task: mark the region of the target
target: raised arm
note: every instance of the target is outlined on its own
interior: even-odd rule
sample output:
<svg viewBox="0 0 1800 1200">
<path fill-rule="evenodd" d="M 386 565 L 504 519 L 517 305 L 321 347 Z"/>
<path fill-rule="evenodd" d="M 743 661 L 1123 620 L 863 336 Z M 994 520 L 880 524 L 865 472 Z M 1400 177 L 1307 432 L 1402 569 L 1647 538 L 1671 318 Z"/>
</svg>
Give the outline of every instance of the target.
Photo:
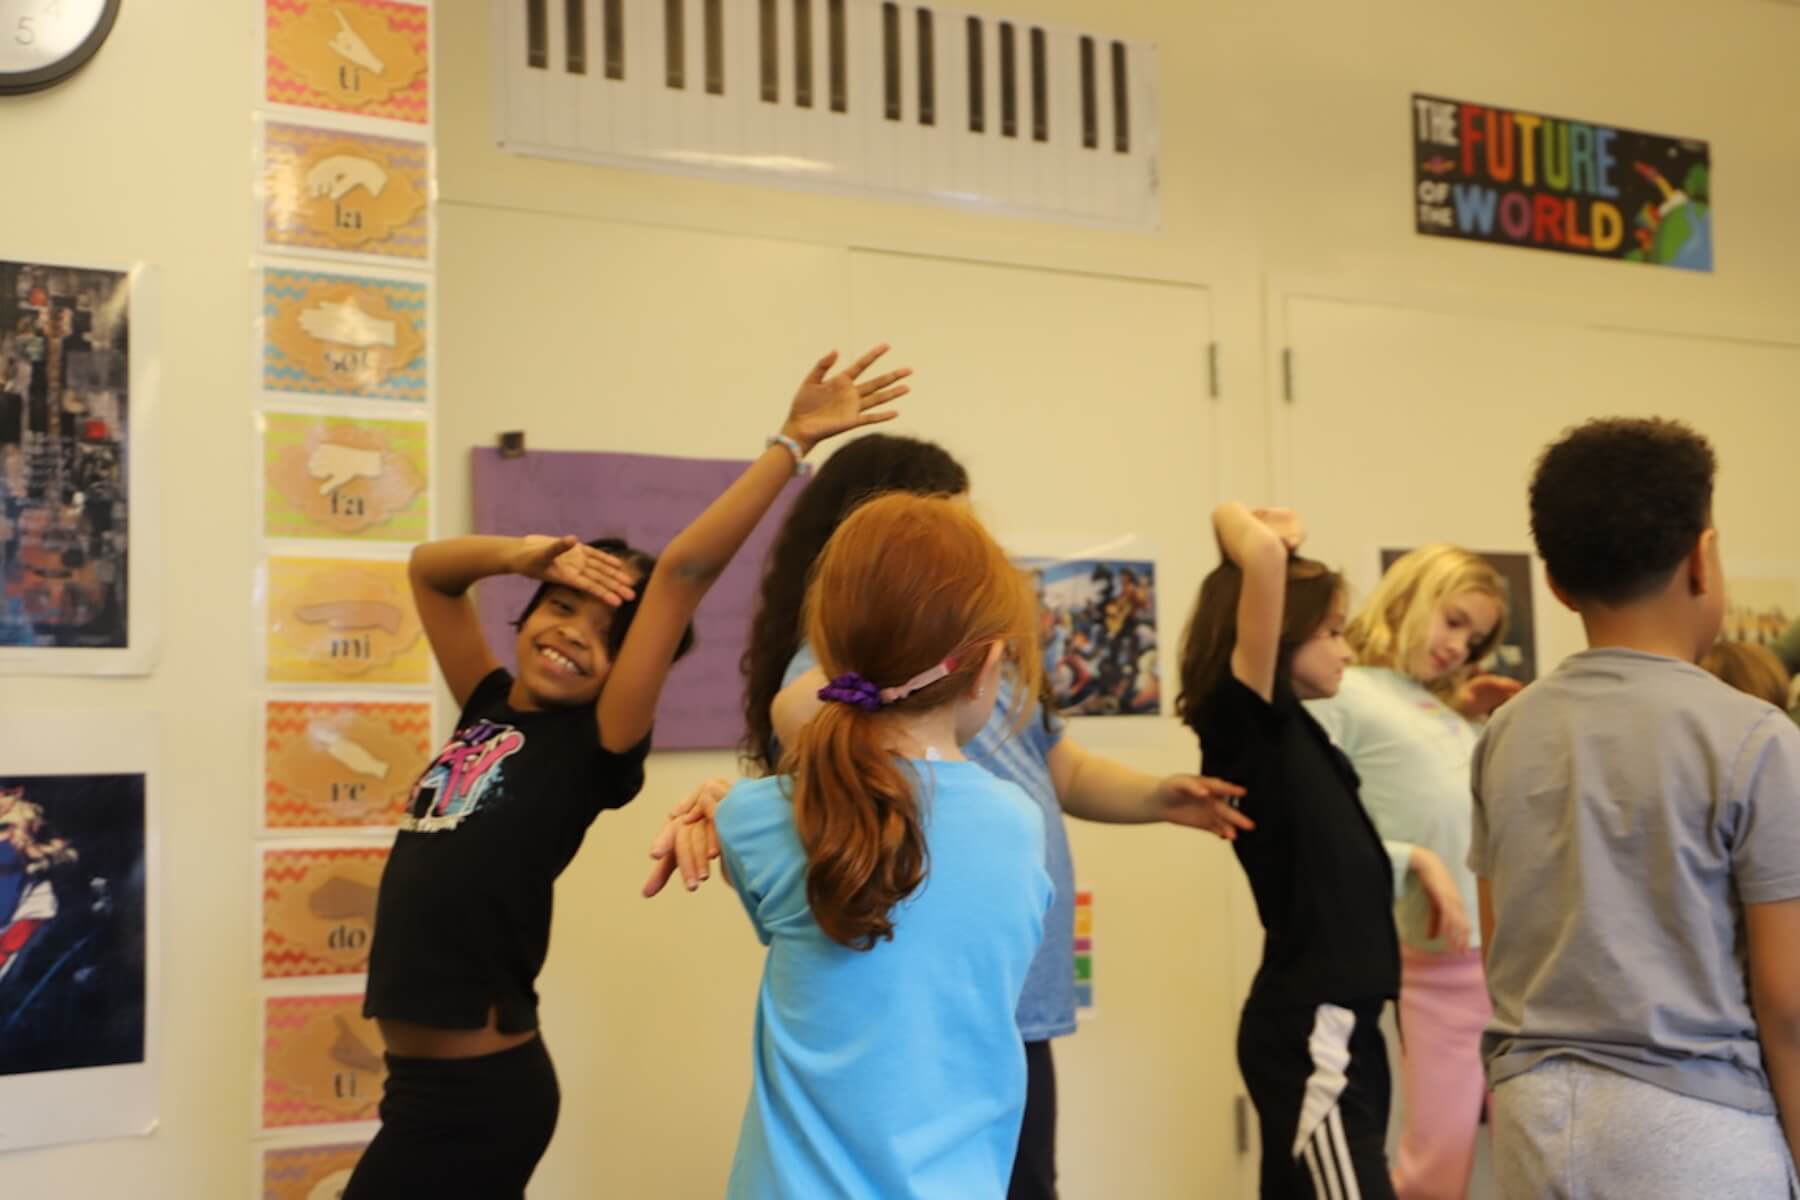
<svg viewBox="0 0 1800 1200">
<path fill-rule="evenodd" d="M 1232 674 L 1241 682 L 1266 700 L 1273 700 L 1283 623 L 1289 554 L 1302 542 L 1305 533 L 1296 515 L 1287 509 L 1252 510 L 1236 502 L 1220 506 L 1214 513 L 1214 526 L 1222 552 L 1243 571 L 1243 580 L 1237 617 L 1237 637 L 1231 660 Z"/>
<path fill-rule="evenodd" d="M 409 578 L 422 626 L 452 695 L 459 707 L 498 664 L 484 637 L 468 591 L 479 579 L 516 573 L 586 591 L 615 607 L 633 595 L 630 571 L 617 559 L 582 544 L 573 536 L 558 538 L 533 535 L 525 537 L 465 536 L 421 544 L 411 552 Z"/>
<path fill-rule="evenodd" d="M 796 465 L 787 447 L 772 445 L 716 500 L 661 553 L 597 706 L 601 742 L 606 749 L 620 753 L 639 743 L 650 729 L 659 696 L 682 636 L 700 602 L 792 476 Z M 898 382 L 911 373 L 904 368 L 859 384 L 859 378 L 888 348 L 879 345 L 840 373 L 828 375 L 837 358 L 835 351 L 821 359 L 800 385 L 780 432 L 805 452 L 835 434 L 893 418 L 893 410 L 871 411 L 909 391 Z"/>
</svg>

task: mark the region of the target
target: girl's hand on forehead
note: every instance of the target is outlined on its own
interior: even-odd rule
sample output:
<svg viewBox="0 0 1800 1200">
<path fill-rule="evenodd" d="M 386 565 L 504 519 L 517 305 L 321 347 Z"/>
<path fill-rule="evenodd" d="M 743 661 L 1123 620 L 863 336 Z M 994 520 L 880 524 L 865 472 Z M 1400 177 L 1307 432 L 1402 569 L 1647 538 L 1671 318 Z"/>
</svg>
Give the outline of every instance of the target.
<svg viewBox="0 0 1800 1200">
<path fill-rule="evenodd" d="M 635 576 L 631 567 L 616 557 L 588 546 L 572 534 L 557 538 L 540 535 L 526 535 L 513 565 L 514 572 L 547 583 L 565 586 L 595 597 L 615 608 L 636 596 Z"/>
<path fill-rule="evenodd" d="M 796 391 L 782 432 L 798 441 L 805 449 L 840 433 L 893 419 L 898 413 L 892 410 L 872 411 L 910 392 L 910 387 L 899 382 L 913 374 L 910 368 L 899 368 L 863 382 L 860 377 L 890 349 L 884 344 L 878 345 L 839 372 L 828 375 L 839 355 L 833 350 L 817 362 Z"/>
<path fill-rule="evenodd" d="M 1278 537 L 1290 552 L 1297 550 L 1304 541 L 1306 534 L 1304 523 L 1294 510 L 1283 508 L 1258 508 L 1252 510 L 1252 515 Z"/>
</svg>

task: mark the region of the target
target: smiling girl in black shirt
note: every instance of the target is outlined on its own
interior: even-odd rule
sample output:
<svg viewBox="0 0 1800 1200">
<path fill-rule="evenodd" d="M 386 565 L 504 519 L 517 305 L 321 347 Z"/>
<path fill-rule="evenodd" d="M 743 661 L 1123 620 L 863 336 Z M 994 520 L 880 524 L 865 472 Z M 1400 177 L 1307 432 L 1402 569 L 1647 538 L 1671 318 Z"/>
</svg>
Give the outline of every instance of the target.
<svg viewBox="0 0 1800 1200">
<path fill-rule="evenodd" d="M 538 1030 L 534 983 L 548 947 L 553 885 L 600 811 L 627 803 L 641 788 L 653 716 L 669 667 L 691 641 L 690 618 L 704 595 L 817 441 L 896 415 L 878 407 L 906 392 L 903 370 L 857 382 L 886 348 L 880 346 L 829 378 L 836 354 L 823 358 L 800 385 L 782 429 L 764 454 L 666 548 L 659 562 L 618 542 L 581 545 L 574 537 L 465 537 L 419 546 L 412 557 L 411 577 L 419 615 L 447 684 L 462 708 L 456 733 L 419 779 L 382 879 L 364 1012 L 377 1019 L 389 1054 L 380 1129 L 344 1193 L 346 1200 L 390 1200 L 414 1196 L 518 1198 L 550 1139 L 560 1102 L 555 1075 Z M 516 678 L 497 665 L 466 592 L 480 578 L 510 573 L 536 578 L 543 584 L 518 623 Z"/>
</svg>

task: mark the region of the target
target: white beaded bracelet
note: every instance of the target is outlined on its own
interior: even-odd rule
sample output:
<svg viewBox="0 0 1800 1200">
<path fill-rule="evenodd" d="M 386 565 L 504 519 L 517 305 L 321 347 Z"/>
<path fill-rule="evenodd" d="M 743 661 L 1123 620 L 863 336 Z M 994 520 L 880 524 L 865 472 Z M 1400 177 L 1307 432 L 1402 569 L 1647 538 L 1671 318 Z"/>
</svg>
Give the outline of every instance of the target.
<svg viewBox="0 0 1800 1200">
<path fill-rule="evenodd" d="M 807 474 L 810 470 L 810 464 L 805 462 L 802 448 L 795 439 L 787 435 L 779 434 L 770 435 L 766 440 L 766 445 L 770 447 L 779 445 L 785 448 L 793 457 L 796 475 Z"/>
</svg>

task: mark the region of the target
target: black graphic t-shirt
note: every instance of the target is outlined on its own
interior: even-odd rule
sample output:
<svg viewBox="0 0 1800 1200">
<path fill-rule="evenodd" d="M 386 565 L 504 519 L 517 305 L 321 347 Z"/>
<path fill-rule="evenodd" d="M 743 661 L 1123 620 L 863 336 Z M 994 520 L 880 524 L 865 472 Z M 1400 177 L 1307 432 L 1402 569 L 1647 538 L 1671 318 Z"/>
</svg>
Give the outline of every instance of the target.
<svg viewBox="0 0 1800 1200">
<path fill-rule="evenodd" d="M 535 981 L 547 954 L 554 882 L 576 853 L 590 824 L 602 810 L 623 806 L 641 790 L 650 738 L 620 755 L 602 748 L 592 706 L 521 713 L 507 704 L 513 676 L 499 668 L 478 684 L 459 718 L 457 731 L 414 785 L 409 809 L 381 879 L 364 1014 L 442 1028 L 483 1028 L 493 1007 L 501 1032 L 525 1032 L 537 1028 Z"/>
<path fill-rule="evenodd" d="M 1392 861 L 1358 797 L 1359 780 L 1352 765 L 1284 682 L 1269 702 L 1231 675 L 1227 675 L 1188 719 L 1202 743 L 1204 773 L 1244 786 L 1243 811 L 1257 823 L 1254 831 L 1240 832 L 1233 846 L 1248 878 L 1265 932 L 1264 958 L 1251 990 L 1252 1002 L 1309 1008 L 1327 1002 L 1349 1007 L 1397 996 L 1399 984 L 1399 949 L 1392 909 L 1394 894 Z"/>
</svg>

